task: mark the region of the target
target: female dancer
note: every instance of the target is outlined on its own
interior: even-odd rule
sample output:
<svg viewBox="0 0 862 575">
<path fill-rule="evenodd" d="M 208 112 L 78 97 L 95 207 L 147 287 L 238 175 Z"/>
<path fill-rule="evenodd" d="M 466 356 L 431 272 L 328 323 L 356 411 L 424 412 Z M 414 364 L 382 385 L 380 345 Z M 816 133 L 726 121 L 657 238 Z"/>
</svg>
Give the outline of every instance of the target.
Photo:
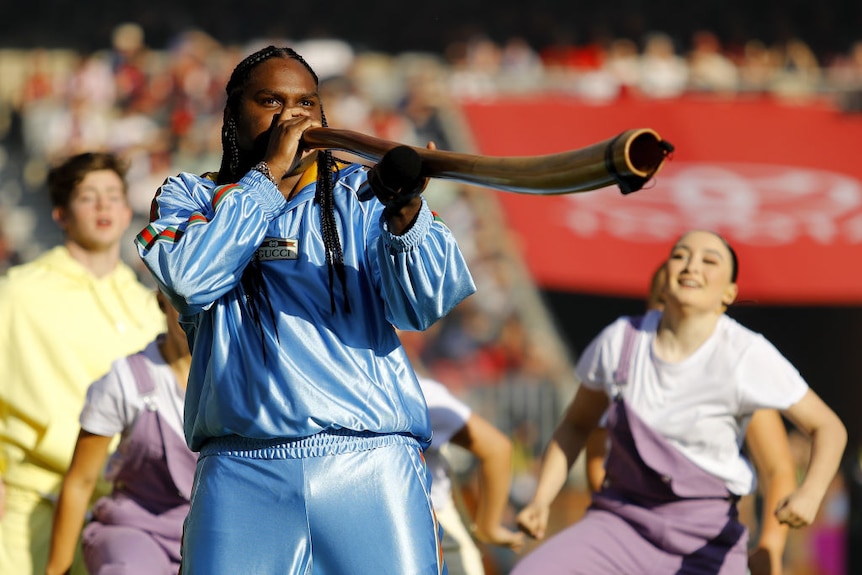
<svg viewBox="0 0 862 575">
<path fill-rule="evenodd" d="M 84 560 L 89 574 L 98 575 L 121 572 L 130 575 L 176 575 L 179 569 L 182 526 L 188 510 L 197 456 L 186 447 L 183 435 L 183 403 L 191 356 L 185 334 L 178 322 L 178 313 L 160 292 L 157 301 L 167 317 L 167 332 L 159 336 L 142 351 L 114 362 L 109 372 L 90 386 L 80 419 L 81 428 L 70 467 L 63 481 L 54 518 L 47 575 L 67 573 L 72 564 L 78 540 L 82 533 Z M 84 526 L 88 506 L 107 459 L 113 439 L 118 435 L 123 439 L 111 457 L 106 475 L 113 487 L 111 495 L 99 499 L 93 508 L 92 521 Z"/>
<path fill-rule="evenodd" d="M 516 566 L 513 575 L 532 574 L 745 574 L 747 566 L 747 531 L 737 518 L 736 501 L 755 487 L 755 474 L 740 450 L 750 418 L 757 409 L 777 408 L 812 439 L 811 459 L 802 485 L 777 505 L 776 518 L 794 528 L 810 524 L 837 469 L 846 443 L 846 430 L 836 414 L 809 388 L 798 372 L 767 340 L 724 314 L 737 295 L 737 258 L 726 240 L 708 231 L 692 231 L 683 235 L 674 245 L 666 265 L 668 275 L 664 297 L 665 311 L 652 311 L 639 318 L 622 317 L 608 327 L 587 347 L 576 368 L 582 383 L 546 450 L 534 499 L 518 516 L 519 526 L 534 538 L 544 537 L 550 505 L 566 480 L 568 471 L 606 410 L 610 444 L 604 484 L 582 520 L 545 542 Z"/>
</svg>

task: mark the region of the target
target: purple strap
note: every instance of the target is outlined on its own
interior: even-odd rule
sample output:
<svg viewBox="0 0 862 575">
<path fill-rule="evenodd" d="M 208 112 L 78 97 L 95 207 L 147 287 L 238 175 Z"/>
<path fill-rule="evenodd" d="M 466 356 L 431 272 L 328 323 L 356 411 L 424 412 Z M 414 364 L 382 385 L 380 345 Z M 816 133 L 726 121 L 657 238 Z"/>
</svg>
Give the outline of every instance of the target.
<svg viewBox="0 0 862 575">
<path fill-rule="evenodd" d="M 181 437 L 168 428 L 168 424 L 164 422 L 159 414 L 155 413 L 156 417 L 155 422 L 165 456 L 168 471 L 172 480 L 182 496 L 187 500 L 190 496 L 197 454 L 190 451 Z M 151 396 L 156 389 L 155 382 L 147 365 L 148 361 L 142 351 L 128 357 L 128 362 L 133 374 L 137 388 L 145 403 L 146 409 L 151 412 L 158 412 L 158 403 Z"/>
<path fill-rule="evenodd" d="M 128 362 L 133 374 L 136 385 L 140 394 L 145 395 L 152 393 L 155 389 L 155 384 L 146 365 L 146 359 L 142 351 L 128 357 Z"/>
<path fill-rule="evenodd" d="M 617 385 L 622 385 L 627 382 L 636 338 L 642 324 L 643 316 L 629 318 L 626 323 L 623 344 L 619 364 L 614 376 L 614 380 Z"/>
</svg>

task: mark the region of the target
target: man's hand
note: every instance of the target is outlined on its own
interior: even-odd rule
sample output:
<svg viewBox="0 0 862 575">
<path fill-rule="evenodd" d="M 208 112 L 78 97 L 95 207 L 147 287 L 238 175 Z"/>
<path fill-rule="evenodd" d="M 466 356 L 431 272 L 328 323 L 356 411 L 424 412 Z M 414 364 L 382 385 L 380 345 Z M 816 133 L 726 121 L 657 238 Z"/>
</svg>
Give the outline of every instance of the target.
<svg viewBox="0 0 862 575">
<path fill-rule="evenodd" d="M 401 235 L 410 229 L 422 205 L 421 194 L 427 185 L 429 178 L 422 176 L 422 161 L 417 152 L 408 146 L 399 146 L 388 151 L 374 167 L 369 171 L 367 184 L 378 200 L 386 206 L 384 213 L 390 231 L 396 235 Z M 434 150 L 437 146 L 432 142 L 428 142 L 427 149 Z M 370 195 L 365 197 L 360 193 L 360 200 L 370 199 Z"/>
<path fill-rule="evenodd" d="M 304 131 L 312 127 L 320 127 L 322 123 L 307 110 L 300 108 L 290 108 L 285 110 L 273 119 L 273 123 L 269 135 L 267 149 L 263 158 L 269 168 L 272 178 L 287 199 L 291 195 L 293 186 L 300 175 L 316 157 L 316 151 L 302 148 L 301 138 Z"/>
<path fill-rule="evenodd" d="M 427 185 L 428 178 L 421 175 L 422 167 L 422 161 L 417 152 L 408 146 L 399 146 L 388 151 L 374 167 L 369 170 L 368 177 L 369 186 L 378 200 L 386 206 L 388 212 L 396 212 L 420 195 Z"/>
</svg>

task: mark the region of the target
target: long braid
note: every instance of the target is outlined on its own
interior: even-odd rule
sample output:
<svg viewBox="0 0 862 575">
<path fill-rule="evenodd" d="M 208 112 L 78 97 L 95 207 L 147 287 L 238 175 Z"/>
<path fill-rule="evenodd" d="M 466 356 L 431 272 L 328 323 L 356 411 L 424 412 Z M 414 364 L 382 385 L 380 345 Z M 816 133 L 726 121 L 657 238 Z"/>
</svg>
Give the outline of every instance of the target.
<svg viewBox="0 0 862 575">
<path fill-rule="evenodd" d="M 334 185 L 335 177 L 333 173 L 336 165 L 330 150 L 326 149 L 318 152 L 317 164 L 318 170 L 315 200 L 320 206 L 320 220 L 321 230 L 324 242 L 325 254 L 327 264 L 330 295 L 331 313 L 336 313 L 333 275 L 337 275 L 342 287 L 342 294 L 345 304 L 345 311 L 350 314 L 350 306 L 347 294 L 346 271 L 343 258 L 343 252 L 335 218 L 334 197 Z M 304 58 L 290 48 L 283 48 L 289 53 L 291 57 L 302 63 L 314 78 L 315 84 L 319 84 L 319 78 Z M 323 107 L 322 101 L 320 107 L 322 126 L 328 125 Z"/>
<path fill-rule="evenodd" d="M 327 149 L 318 154 L 318 173 L 315 200 L 320 204 L 320 222 L 326 255 L 330 293 L 331 313 L 336 312 L 333 271 L 337 275 L 342 287 L 342 294 L 345 304 L 345 312 L 350 314 L 350 308 L 347 289 L 346 271 L 343 258 L 343 252 L 335 219 L 334 196 L 335 161 L 330 150 Z M 321 104 L 322 125 L 328 125 Z"/>
<path fill-rule="evenodd" d="M 240 98 L 247 82 L 256 66 L 265 61 L 275 57 L 288 58 L 299 61 L 314 78 L 315 84 L 319 84 L 318 76 L 303 57 L 290 48 L 270 45 L 246 57 L 234 69 L 226 86 L 226 116 L 221 133 L 223 156 L 216 183 L 222 185 L 238 181 L 252 166 L 248 158 L 243 158 L 237 142 L 237 129 L 235 119 L 240 107 Z M 338 277 L 341 283 L 346 312 L 350 312 L 343 252 L 336 224 L 334 204 L 334 175 L 335 161 L 329 149 L 319 152 L 317 160 L 318 172 L 315 200 L 320 206 L 321 215 L 320 222 L 328 270 L 331 312 L 335 314 L 334 275 Z M 252 319 L 257 324 L 263 340 L 263 329 L 255 294 L 261 293 L 269 309 L 269 315 L 278 334 L 274 311 L 263 278 L 259 261 L 255 257 L 244 270 L 241 283 Z M 321 105 L 322 126 L 326 126 L 327 122 Z M 264 363 L 266 358 L 264 349 Z"/>
</svg>

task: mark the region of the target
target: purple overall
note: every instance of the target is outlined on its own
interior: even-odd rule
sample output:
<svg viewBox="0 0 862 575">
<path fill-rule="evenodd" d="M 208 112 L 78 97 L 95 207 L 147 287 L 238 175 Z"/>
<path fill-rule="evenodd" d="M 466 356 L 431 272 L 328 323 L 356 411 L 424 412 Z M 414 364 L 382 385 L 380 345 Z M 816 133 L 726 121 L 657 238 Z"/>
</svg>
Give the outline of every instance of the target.
<svg viewBox="0 0 862 575">
<path fill-rule="evenodd" d="M 744 575 L 747 571 L 748 530 L 738 520 L 736 505 L 737 497 L 729 493 L 724 482 L 694 464 L 638 417 L 618 395 L 608 409 L 607 426 L 611 445 L 606 464 L 606 478 L 601 491 L 593 495 L 591 506 L 579 522 L 555 535 L 516 565 L 511 575 Z M 639 325 L 628 325 L 619 368 L 614 378 L 619 386 L 626 383 L 632 343 Z"/>
<path fill-rule="evenodd" d="M 83 531 L 82 544 L 86 566 L 91 575 L 176 575 L 179 569 L 182 526 L 188 511 L 197 454 L 190 451 L 183 439 L 162 417 L 151 395 L 155 388 L 143 355 L 136 354 L 128 358 L 140 395 L 144 397 L 146 406 L 137 417 L 131 435 L 124 443 L 125 459 L 115 478 L 112 494 L 97 501 L 93 509 L 93 519 Z"/>
</svg>

